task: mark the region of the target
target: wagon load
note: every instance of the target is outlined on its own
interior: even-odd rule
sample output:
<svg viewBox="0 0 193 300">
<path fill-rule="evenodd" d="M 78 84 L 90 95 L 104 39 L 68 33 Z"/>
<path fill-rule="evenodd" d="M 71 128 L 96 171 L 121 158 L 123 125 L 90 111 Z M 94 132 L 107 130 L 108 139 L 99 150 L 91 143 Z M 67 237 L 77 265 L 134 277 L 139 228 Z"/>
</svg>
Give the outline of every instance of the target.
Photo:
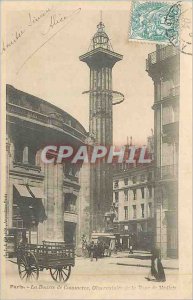
<svg viewBox="0 0 193 300">
<path fill-rule="evenodd" d="M 37 280 L 39 277 L 39 272 L 45 269 L 50 271 L 50 274 L 54 281 L 60 282 L 64 282 L 68 280 L 70 276 L 71 272 L 71 267 L 75 266 L 75 250 L 74 245 L 68 244 L 63 243 L 65 242 L 53 242 L 43 241 L 43 245 L 29 244 L 23 244 L 19 245 L 18 250 L 17 260 L 19 275 L 21 279 L 26 281 Z"/>
</svg>

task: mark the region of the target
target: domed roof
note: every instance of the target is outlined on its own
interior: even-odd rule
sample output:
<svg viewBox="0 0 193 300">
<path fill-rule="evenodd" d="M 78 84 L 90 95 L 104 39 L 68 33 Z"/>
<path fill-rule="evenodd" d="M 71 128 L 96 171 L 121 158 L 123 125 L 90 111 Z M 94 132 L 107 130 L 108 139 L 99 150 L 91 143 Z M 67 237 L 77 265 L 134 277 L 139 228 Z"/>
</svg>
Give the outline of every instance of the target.
<svg viewBox="0 0 193 300">
<path fill-rule="evenodd" d="M 109 39 L 107 34 L 103 31 L 99 32 L 98 30 L 94 35 L 93 38 L 101 36 L 105 37 Z"/>
</svg>

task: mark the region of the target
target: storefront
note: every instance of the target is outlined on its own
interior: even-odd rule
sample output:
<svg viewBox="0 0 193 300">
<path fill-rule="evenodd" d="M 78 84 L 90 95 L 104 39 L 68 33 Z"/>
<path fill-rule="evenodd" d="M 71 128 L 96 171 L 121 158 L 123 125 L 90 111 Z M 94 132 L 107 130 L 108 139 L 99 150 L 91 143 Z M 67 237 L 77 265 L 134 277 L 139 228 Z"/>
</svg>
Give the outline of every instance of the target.
<svg viewBox="0 0 193 300">
<path fill-rule="evenodd" d="M 25 229 L 27 241 L 30 243 L 38 243 L 38 224 L 41 223 L 47 219 L 46 213 L 43 205 L 42 200 L 44 196 L 41 188 L 22 184 L 14 184 L 13 189 L 13 225 L 12 227 L 16 229 Z"/>
</svg>

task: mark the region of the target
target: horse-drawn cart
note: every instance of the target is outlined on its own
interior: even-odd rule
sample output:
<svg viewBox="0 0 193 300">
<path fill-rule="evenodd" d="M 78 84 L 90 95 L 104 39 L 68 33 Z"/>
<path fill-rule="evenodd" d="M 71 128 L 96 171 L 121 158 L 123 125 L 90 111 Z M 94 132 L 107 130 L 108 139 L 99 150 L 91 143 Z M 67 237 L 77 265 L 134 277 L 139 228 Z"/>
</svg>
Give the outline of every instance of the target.
<svg viewBox="0 0 193 300">
<path fill-rule="evenodd" d="M 39 276 L 39 271 L 43 271 L 45 269 L 50 271 L 50 274 L 53 279 L 58 282 L 64 282 L 68 280 L 70 276 L 71 272 L 71 267 L 75 265 L 75 250 L 73 245 L 66 244 L 62 242 L 46 242 L 44 241 L 42 245 L 30 244 L 19 244 L 17 251 L 17 261 L 19 274 L 21 279 L 28 281 L 33 280 L 37 280 Z"/>
</svg>

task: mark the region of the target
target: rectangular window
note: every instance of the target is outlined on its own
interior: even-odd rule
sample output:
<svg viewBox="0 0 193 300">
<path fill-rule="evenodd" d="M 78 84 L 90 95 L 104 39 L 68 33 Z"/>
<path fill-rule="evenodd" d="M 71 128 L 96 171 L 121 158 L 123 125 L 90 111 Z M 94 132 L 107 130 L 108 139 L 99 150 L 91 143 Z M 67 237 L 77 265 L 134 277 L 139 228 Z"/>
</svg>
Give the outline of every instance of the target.
<svg viewBox="0 0 193 300">
<path fill-rule="evenodd" d="M 126 205 L 124 208 L 125 218 L 125 220 L 128 220 L 128 207 Z"/>
<path fill-rule="evenodd" d="M 128 185 L 128 178 L 124 178 L 124 184 L 127 185 Z"/>
<path fill-rule="evenodd" d="M 126 201 L 128 201 L 128 190 L 124 190 L 125 200 Z"/>
<path fill-rule="evenodd" d="M 133 184 L 135 184 L 137 180 L 136 176 L 133 176 L 132 180 Z"/>
<path fill-rule="evenodd" d="M 131 206 L 133 207 L 133 219 L 136 219 L 136 205 Z"/>
<path fill-rule="evenodd" d="M 20 209 L 17 205 L 17 204 L 14 203 L 13 206 L 13 227 L 19 228 L 23 228 L 24 227 L 23 222 L 23 220 L 21 216 Z"/>
<path fill-rule="evenodd" d="M 23 162 L 23 147 L 21 145 L 17 144 L 15 145 L 15 149 L 14 158 L 15 162 Z"/>
<path fill-rule="evenodd" d="M 141 182 L 144 182 L 145 180 L 145 176 L 146 175 L 142 174 L 140 180 L 141 178 Z"/>
<path fill-rule="evenodd" d="M 76 213 L 76 200 L 71 197 L 71 194 L 66 194 L 64 198 L 64 210 L 65 212 Z"/>
<path fill-rule="evenodd" d="M 144 204 L 141 204 L 141 217 L 144 218 Z"/>
<path fill-rule="evenodd" d="M 28 154 L 28 160 L 29 164 L 34 165 L 36 164 L 36 149 L 32 148 L 34 147 L 29 147 Z"/>
<path fill-rule="evenodd" d="M 149 198 L 152 198 L 152 186 L 149 186 L 148 188 Z"/>
<path fill-rule="evenodd" d="M 142 199 L 144 199 L 144 197 L 145 191 L 143 186 L 141 189 Z"/>
<path fill-rule="evenodd" d="M 177 105 L 173 107 L 174 121 L 174 122 L 178 122 L 179 120 L 179 106 Z"/>
<path fill-rule="evenodd" d="M 119 181 L 117 179 L 114 184 L 114 188 L 118 188 L 119 186 Z"/>
<path fill-rule="evenodd" d="M 20 228 L 24 228 L 23 221 L 24 220 L 14 220 L 13 218 L 13 227 Z"/>
<path fill-rule="evenodd" d="M 133 189 L 133 200 L 136 200 L 136 196 L 137 192 L 136 194 L 136 189 Z"/>
<path fill-rule="evenodd" d="M 115 192 L 115 201 L 118 202 L 119 200 L 119 192 Z"/>
<path fill-rule="evenodd" d="M 148 173 L 148 181 L 151 181 L 152 179 L 152 172 Z"/>
<path fill-rule="evenodd" d="M 152 203 L 150 203 L 152 202 L 148 203 L 148 215 L 151 219 L 152 215 Z"/>
</svg>

